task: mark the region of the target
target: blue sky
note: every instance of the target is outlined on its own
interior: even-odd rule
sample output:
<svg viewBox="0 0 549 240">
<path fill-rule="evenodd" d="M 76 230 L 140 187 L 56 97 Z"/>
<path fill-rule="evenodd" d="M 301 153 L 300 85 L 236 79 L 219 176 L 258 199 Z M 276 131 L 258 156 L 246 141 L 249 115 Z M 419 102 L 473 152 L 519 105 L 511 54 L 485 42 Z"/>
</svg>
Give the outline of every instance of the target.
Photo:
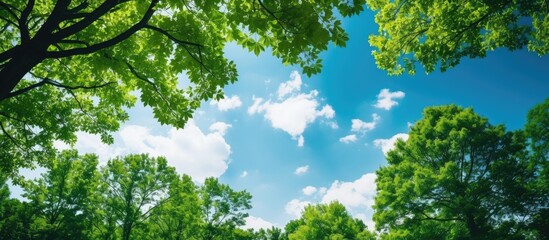
<svg viewBox="0 0 549 240">
<path fill-rule="evenodd" d="M 372 204 L 375 193 L 375 170 L 386 163 L 383 151 L 390 147 L 394 136 L 406 136 L 410 124 L 420 119 L 424 107 L 453 103 L 465 107 L 473 107 L 476 112 L 488 118 L 492 124 L 504 124 L 510 129 L 522 128 L 528 110 L 549 96 L 549 57 L 541 57 L 525 50 L 510 52 L 503 50 L 492 52 L 484 59 L 464 59 L 458 66 L 443 73 L 437 72 L 426 75 L 420 71 L 414 76 L 407 75 L 392 77 L 376 68 L 367 39 L 369 35 L 377 31 L 372 12 L 366 11 L 362 15 L 343 21 L 351 39 L 345 48 L 331 48 L 322 55 L 324 67 L 322 73 L 309 78 L 302 74 L 297 66 L 285 66 L 267 52 L 257 57 L 233 45 L 227 46 L 227 56 L 237 64 L 240 76 L 238 82 L 225 88 L 227 99 L 219 102 L 205 102 L 183 131 L 160 125 L 153 119 L 150 109 L 139 107 L 130 110 L 130 119 L 115 136 L 115 145 L 107 146 L 98 142 L 98 137 L 81 133 L 76 148 L 83 152 L 96 152 L 105 162 L 109 157 L 136 152 L 147 152 L 153 155 L 165 155 L 178 171 L 189 174 L 199 181 L 207 176 L 216 176 L 236 190 L 247 189 L 253 196 L 253 208 L 250 212 L 249 226 L 268 226 L 272 224 L 281 227 L 296 216 L 305 204 L 339 200 L 357 217 L 362 218 L 371 227 Z"/>
</svg>

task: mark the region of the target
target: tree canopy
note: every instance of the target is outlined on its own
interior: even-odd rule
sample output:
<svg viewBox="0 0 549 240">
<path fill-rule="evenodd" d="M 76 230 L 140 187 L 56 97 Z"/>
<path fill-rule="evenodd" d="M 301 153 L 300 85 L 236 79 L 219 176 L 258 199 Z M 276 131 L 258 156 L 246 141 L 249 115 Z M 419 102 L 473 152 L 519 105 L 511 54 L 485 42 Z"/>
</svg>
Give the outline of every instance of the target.
<svg viewBox="0 0 549 240">
<path fill-rule="evenodd" d="M 538 182 L 544 165 L 548 165 L 546 161 L 537 161 L 531 157 L 537 155 L 527 150 L 527 137 L 522 130 L 506 131 L 503 125 L 491 125 L 488 120 L 474 113 L 472 109 L 450 105 L 425 109 L 421 120 L 412 127 L 407 141 L 398 140 L 395 150 L 388 152 L 387 160 L 389 165 L 378 169 L 376 182 L 378 190 L 374 207 L 374 220 L 378 229 L 385 233 L 384 238 L 391 239 L 529 239 L 543 234 L 535 224 L 547 224 L 542 221 L 536 222 L 536 216 L 543 220 L 547 217 L 548 201 L 545 183 Z M 547 110 L 546 104 L 536 108 L 529 114 L 529 119 L 542 119 Z"/>
<path fill-rule="evenodd" d="M 244 225 L 250 205 L 251 195 L 245 191 L 237 191 L 213 178 L 208 178 L 203 185 L 197 186 L 188 175 L 177 175 L 172 167 L 167 166 L 164 158 L 160 157 L 156 158 L 145 155 L 133 155 L 112 159 L 104 166 L 98 168 L 97 156 L 92 154 L 80 155 L 74 150 L 68 150 L 60 153 L 50 160 L 46 172 L 36 179 L 26 180 L 22 184 L 24 201 L 9 198 L 9 191 L 4 177 L 0 178 L 0 239 L 227 239 L 226 236 L 255 235 L 253 231 L 248 232 L 237 228 Z"/>
<path fill-rule="evenodd" d="M 422 65 L 427 73 L 431 72 L 438 68 L 443 71 L 458 64 L 462 58 L 467 57 L 472 58 L 485 57 L 487 52 L 502 47 L 513 51 L 527 46 L 529 50 L 545 56 L 549 51 L 549 3 L 544 0 L 476 0 L 464 2 L 460 1 L 400 0 L 368 0 L 367 4 L 369 8 L 376 12 L 375 20 L 379 25 L 379 31 L 377 35 L 371 35 L 369 39 L 370 45 L 376 48 L 373 55 L 379 68 L 386 70 L 392 75 L 398 75 L 406 71 L 411 74 L 415 74 L 417 65 Z"/>
<path fill-rule="evenodd" d="M 59 140 L 68 143 L 76 142 L 75 132 L 82 131 L 101 136 L 102 141 L 110 144 L 113 140 L 110 134 L 119 128 L 120 123 L 128 119 L 127 111 L 138 99 L 153 109 L 154 116 L 162 124 L 182 127 L 203 100 L 223 98 L 222 87 L 237 80 L 236 65 L 224 56 L 224 47 L 231 41 L 256 54 L 268 49 L 286 64 L 297 64 L 309 75 L 320 71 L 322 65 L 318 55 L 331 43 L 344 47 L 347 37 L 337 16 L 347 17 L 362 12 L 364 0 L 301 1 L 224 0 L 202 1 L 154 0 L 94 1 L 80 0 L 76 1 L 64 0 L 48 2 L 30 0 L 26 1 L 11 1 L 0 1 L 0 145 L 0 171 L 11 174 L 19 167 L 25 167 L 53 157 L 53 140 Z"/>
<path fill-rule="evenodd" d="M 330 240 L 354 239 L 367 240 L 375 239 L 374 235 L 366 229 L 366 227 L 362 220 L 353 218 L 342 204 L 338 202 L 333 202 L 329 204 L 325 204 L 309 205 L 303 210 L 302 215 L 299 219 L 293 220 L 288 223 L 285 228 L 287 236 L 289 240 L 307 239 Z"/>
</svg>

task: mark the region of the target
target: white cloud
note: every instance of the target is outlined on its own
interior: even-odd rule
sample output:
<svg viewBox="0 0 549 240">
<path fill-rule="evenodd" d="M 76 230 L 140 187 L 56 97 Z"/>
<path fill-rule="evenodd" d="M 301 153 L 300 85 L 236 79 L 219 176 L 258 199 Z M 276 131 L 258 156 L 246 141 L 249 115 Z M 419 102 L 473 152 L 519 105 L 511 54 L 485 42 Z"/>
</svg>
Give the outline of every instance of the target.
<svg viewBox="0 0 549 240">
<path fill-rule="evenodd" d="M 386 156 L 390 150 L 394 149 L 396 141 L 399 139 L 402 139 L 403 141 L 407 141 L 409 136 L 408 134 L 404 133 L 399 133 L 389 138 L 391 139 L 375 139 L 373 142 L 376 147 L 381 148 L 381 149 Z"/>
<path fill-rule="evenodd" d="M 310 165 L 304 165 L 306 166 L 302 166 L 297 168 L 296 169 L 294 172 L 294 174 L 300 176 L 308 172 L 309 166 Z"/>
<path fill-rule="evenodd" d="M 296 218 L 300 217 L 301 214 L 304 209 L 307 205 L 311 204 L 311 202 L 307 201 L 302 201 L 297 199 L 293 199 L 287 203 L 285 207 L 285 212 L 290 215 Z"/>
<path fill-rule="evenodd" d="M 352 182 L 343 182 L 336 180 L 332 184 L 323 197 L 322 200 L 323 203 L 328 203 L 332 201 L 338 201 L 347 207 L 357 207 L 361 206 L 366 207 L 370 207 L 373 203 L 373 198 L 376 193 L 376 186 L 375 182 L 376 176 L 374 173 L 370 173 L 362 175 L 362 177 Z"/>
<path fill-rule="evenodd" d="M 352 135 L 348 135 L 339 139 L 340 142 L 348 144 L 349 143 L 357 141 L 357 136 L 354 134 L 350 134 Z"/>
<path fill-rule="evenodd" d="M 348 182 L 334 181 L 326 193 L 322 198 L 322 203 L 328 203 L 334 201 L 338 201 L 344 205 L 354 217 L 361 218 L 371 231 L 374 229 L 374 222 L 372 221 L 374 200 L 376 193 L 376 185 L 375 181 L 376 177 L 375 173 L 366 173 L 358 179 L 352 182 Z"/>
<path fill-rule="evenodd" d="M 331 106 L 327 104 L 321 107 L 318 98 L 318 91 L 313 90 L 308 93 L 301 93 L 301 78 L 298 73 L 294 71 L 291 75 L 292 80 L 284 83 L 280 84 L 278 92 L 279 99 L 274 101 L 270 99 L 266 101 L 262 98 L 257 98 L 253 96 L 254 103 L 248 108 L 248 115 L 259 114 L 263 114 L 265 119 L 269 120 L 273 128 L 280 129 L 289 134 L 293 139 L 298 141 L 298 146 L 303 146 L 304 140 L 302 135 L 308 125 L 312 123 L 319 118 L 332 119 L 335 117 L 335 112 Z M 336 123 L 330 125 L 333 128 L 337 127 Z"/>
<path fill-rule="evenodd" d="M 318 116 L 322 116 L 328 119 L 332 119 L 335 115 L 335 111 L 333 109 L 330 105 L 325 105 L 317 114 Z"/>
<path fill-rule="evenodd" d="M 245 229 L 251 229 L 258 230 L 262 228 L 265 229 L 269 229 L 274 226 L 274 224 L 259 217 L 249 216 L 245 218 L 245 225 L 240 228 Z"/>
<path fill-rule="evenodd" d="M 329 188 L 323 187 L 317 188 L 312 186 L 308 186 L 302 189 L 303 195 L 310 197 L 316 192 L 314 199 L 320 195 L 320 202 L 326 204 L 335 201 L 337 201 L 344 205 L 353 217 L 363 220 L 370 230 L 374 230 L 374 223 L 372 219 L 374 199 L 376 194 L 376 173 L 366 173 L 356 180 L 347 182 L 335 180 Z M 298 217 L 305 206 L 314 202 L 303 200 L 294 199 L 287 203 L 285 209 L 288 214 Z"/>
<path fill-rule="evenodd" d="M 222 175 L 228 167 L 228 162 L 231 151 L 230 145 L 226 143 L 223 135 L 230 125 L 219 123 L 212 124 L 211 129 L 212 133 L 203 133 L 196 125 L 193 120 L 189 120 L 183 129 L 170 128 L 166 135 L 156 135 L 150 132 L 148 128 L 137 125 L 128 125 L 123 127 L 115 137 L 117 140 L 115 145 L 111 146 L 101 143 L 98 136 L 85 133 L 78 133 L 78 140 L 74 147 L 81 153 L 97 153 L 101 162 L 105 162 L 111 158 L 132 153 L 147 153 L 153 156 L 165 156 L 170 165 L 175 167 L 178 173 L 184 173 L 189 175 L 196 181 L 202 182 L 208 176 L 218 177 Z M 63 148 L 68 146 L 62 143 L 56 143 L 57 147 Z"/>
<path fill-rule="evenodd" d="M 242 104 L 241 100 L 240 99 L 237 95 L 233 95 L 233 96 L 229 98 L 226 96 L 224 96 L 224 98 L 217 101 L 218 100 L 212 100 L 210 103 L 210 105 L 216 105 L 219 111 L 226 111 L 240 107 Z"/>
<path fill-rule="evenodd" d="M 400 91 L 392 92 L 391 93 L 389 89 L 382 89 L 378 95 L 377 96 L 377 102 L 374 106 L 378 108 L 383 108 L 381 109 L 389 110 L 394 106 L 398 105 L 398 103 L 393 99 L 400 99 L 404 98 L 405 94 L 404 92 Z"/>
<path fill-rule="evenodd" d="M 297 71 L 293 71 L 290 75 L 290 80 L 286 82 L 280 84 L 277 92 L 278 94 L 278 98 L 281 99 L 285 96 L 293 92 L 297 91 L 299 92 L 301 88 L 302 82 L 301 76 L 300 75 Z"/>
<path fill-rule="evenodd" d="M 369 131 L 374 129 L 379 122 L 380 121 L 380 117 L 378 114 L 374 113 L 373 115 L 372 113 L 372 121 L 370 122 L 365 122 L 359 119 L 352 119 L 352 124 L 351 131 L 356 132 L 364 132 Z"/>
<path fill-rule="evenodd" d="M 78 150 L 79 154 L 90 153 L 96 154 L 101 162 L 105 162 L 112 158 L 123 154 L 125 150 L 122 148 L 110 146 L 102 142 L 100 136 L 83 132 L 76 132 L 77 140 L 73 147 Z M 60 150 L 70 149 L 71 148 L 68 144 L 58 141 L 54 141 L 54 147 Z"/>
<path fill-rule="evenodd" d="M 154 156 L 165 156 L 170 165 L 174 166 L 179 173 L 184 173 L 192 176 L 194 180 L 201 181 L 210 176 L 219 177 L 225 172 L 228 167 L 228 159 L 231 152 L 230 147 L 226 142 L 222 135 L 217 132 L 205 134 L 197 127 L 193 120 L 189 120 L 183 129 L 179 129 L 171 128 L 166 136 L 155 135 L 151 134 L 147 128 L 140 126 L 132 125 L 125 127 L 119 132 L 125 147 L 129 152 L 136 153 L 148 153 Z"/>
<path fill-rule="evenodd" d="M 246 178 L 244 177 L 248 176 L 248 172 L 247 171 L 243 171 L 240 176 L 242 178 Z"/>
<path fill-rule="evenodd" d="M 312 186 L 308 186 L 302 189 L 303 194 L 309 196 L 315 193 L 316 191 L 317 193 L 317 188 Z"/>
<path fill-rule="evenodd" d="M 298 142 L 297 146 L 299 147 L 303 147 L 304 145 L 304 137 L 301 135 L 299 135 L 298 139 L 297 137 L 298 141 L 297 139 Z"/>
<path fill-rule="evenodd" d="M 224 136 L 227 131 L 233 125 L 222 122 L 214 122 L 209 128 L 209 130 L 215 133 L 217 133 L 221 135 L 222 136 Z"/>
</svg>

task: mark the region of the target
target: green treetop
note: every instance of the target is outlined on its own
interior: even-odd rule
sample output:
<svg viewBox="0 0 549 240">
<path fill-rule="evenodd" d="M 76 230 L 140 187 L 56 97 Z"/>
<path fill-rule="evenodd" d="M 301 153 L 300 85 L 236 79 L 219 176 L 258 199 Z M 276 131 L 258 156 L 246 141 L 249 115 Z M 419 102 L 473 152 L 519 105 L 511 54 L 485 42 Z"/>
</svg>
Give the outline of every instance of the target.
<svg viewBox="0 0 549 240">
<path fill-rule="evenodd" d="M 375 20 L 379 25 L 379 34 L 370 36 L 369 43 L 376 48 L 373 55 L 379 68 L 386 70 L 392 75 L 397 75 L 406 71 L 411 74 L 415 73 L 417 64 L 422 65 L 427 73 L 439 68 L 443 71 L 458 64 L 461 58 L 466 57 L 474 58 L 486 56 L 486 53 L 500 47 L 515 50 L 527 46 L 530 51 L 543 55 L 549 53 L 549 3 L 544 0 L 474 0 L 470 1 L 418 0 L 367 0 L 368 7 L 376 12 Z"/>
<path fill-rule="evenodd" d="M 531 165 L 526 149 L 526 139 L 522 131 L 508 132 L 502 125 L 492 126 L 487 119 L 475 114 L 471 108 L 465 109 L 451 105 L 425 109 L 422 119 L 413 126 L 406 142 L 400 141 L 396 143 L 396 148 L 388 153 L 387 160 L 389 165 L 378 170 L 376 179 L 378 191 L 374 204 L 376 228 L 386 233 L 386 239 L 463 239 L 523 239 L 536 233 L 528 228 L 534 214 L 539 211 L 541 195 L 538 189 L 530 187 L 536 182 L 538 174 Z"/>
</svg>

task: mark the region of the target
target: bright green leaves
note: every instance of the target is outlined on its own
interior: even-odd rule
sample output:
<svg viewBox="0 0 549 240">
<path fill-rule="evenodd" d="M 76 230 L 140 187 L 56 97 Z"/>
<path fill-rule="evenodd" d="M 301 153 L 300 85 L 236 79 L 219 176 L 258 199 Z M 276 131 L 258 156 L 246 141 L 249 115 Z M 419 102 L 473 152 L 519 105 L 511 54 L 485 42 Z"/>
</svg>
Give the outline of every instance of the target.
<svg viewBox="0 0 549 240">
<path fill-rule="evenodd" d="M 31 12 L 29 34 L 32 40 L 41 29 L 47 33 L 40 43 L 45 46 L 23 45 L 19 28 L 10 22 L 18 21 L 9 11 L 10 7 L 0 7 L 0 12 L 5 18 L 0 19 L 0 25 L 5 27 L 0 36 L 0 54 L 0 64 L 10 63 L 8 49 L 16 47 L 43 47 L 47 52 L 31 69 L 25 80 L 20 80 L 13 91 L 20 91 L 24 93 L 2 100 L 0 106 L 0 122 L 3 128 L 0 134 L 0 141 L 3 147 L 0 151 L 0 171 L 12 174 L 20 167 L 30 167 L 35 163 L 43 164 L 42 160 L 53 156 L 53 141 L 58 140 L 72 145 L 76 140 L 75 133 L 79 131 L 100 135 L 105 144 L 114 141 L 111 135 L 128 117 L 125 110 L 133 106 L 138 98 L 146 107 L 151 107 L 155 118 L 161 123 L 182 128 L 202 102 L 222 96 L 223 87 L 236 81 L 238 77 L 235 64 L 224 56 L 225 44 L 235 42 L 256 55 L 269 49 L 286 64 L 298 64 L 308 76 L 320 72 L 322 65 L 318 55 L 332 42 L 337 46 L 343 46 L 348 38 L 337 16 L 351 16 L 362 11 L 364 0 L 346 1 L 339 0 L 321 1 L 308 1 L 210 0 L 187 2 L 183 1 L 161 0 L 153 7 L 154 13 L 147 19 L 151 4 L 157 1 L 133 1 L 93 2 L 72 1 L 62 16 L 52 16 L 55 2 L 37 2 Z M 58 28 L 44 30 L 42 25 L 48 17 L 59 21 Z M 87 18 L 91 12 L 112 4 L 104 13 Z M 13 8 L 24 9 L 26 2 L 12 2 Z M 31 90 L 24 89 L 31 86 L 36 87 Z"/>
<path fill-rule="evenodd" d="M 350 215 L 342 204 L 338 202 L 333 202 L 329 204 L 324 204 L 310 205 L 305 208 L 301 217 L 298 219 L 290 221 L 286 226 L 286 233 L 289 240 L 306 239 L 330 240 L 341 239 L 357 239 L 366 240 L 375 239 L 374 235 L 366 229 L 366 227 L 362 221 L 358 219 L 355 219 Z"/>
<path fill-rule="evenodd" d="M 485 1 L 479 0 L 463 2 L 451 1 L 409 0 L 384 1 L 380 0 L 371 0 L 367 2 L 370 9 L 377 12 L 375 20 L 380 26 L 378 35 L 371 35 L 369 41 L 372 46 L 376 48 L 373 55 L 379 68 L 387 70 L 390 75 L 398 75 L 406 72 L 413 75 L 418 65 L 422 65 L 427 73 L 431 72 L 438 68 L 443 71 L 458 64 L 462 57 L 484 57 L 486 53 L 500 47 L 504 47 L 513 50 L 528 46 L 530 50 L 542 55 L 546 54 L 549 47 L 547 32 L 548 26 L 546 18 L 547 14 L 544 1 L 539 0 L 517 1 L 510 0 L 502 1 Z M 525 17 L 531 17 L 534 23 L 530 24 L 524 22 Z"/>
<path fill-rule="evenodd" d="M 207 178 L 204 183 L 204 184 L 199 190 L 199 195 L 202 204 L 200 208 L 204 221 L 203 230 L 200 234 L 203 239 L 216 239 L 222 236 L 228 236 L 237 227 L 245 224 L 245 219 L 249 214 L 245 212 L 251 208 L 251 200 L 252 196 L 246 191 L 236 191 L 230 188 L 228 185 L 219 183 L 217 179 L 213 178 Z"/>
<path fill-rule="evenodd" d="M 529 186 L 536 182 L 534 171 L 529 165 L 525 145 L 526 140 L 521 132 L 506 132 L 504 126 L 491 126 L 486 119 L 476 114 L 471 110 L 451 105 L 425 109 L 421 120 L 412 127 L 407 141 L 397 143 L 396 148 L 388 153 L 387 159 L 390 165 L 378 170 L 376 180 L 378 191 L 376 198 L 374 220 L 378 229 L 389 233 L 382 238 L 391 239 L 409 238 L 426 239 L 446 239 L 473 238 L 481 236 L 491 236 L 497 238 L 506 238 L 512 236 L 531 233 L 516 233 L 522 228 L 528 225 L 533 213 L 530 209 L 544 208 L 544 204 L 539 205 L 542 198 Z"/>
</svg>

